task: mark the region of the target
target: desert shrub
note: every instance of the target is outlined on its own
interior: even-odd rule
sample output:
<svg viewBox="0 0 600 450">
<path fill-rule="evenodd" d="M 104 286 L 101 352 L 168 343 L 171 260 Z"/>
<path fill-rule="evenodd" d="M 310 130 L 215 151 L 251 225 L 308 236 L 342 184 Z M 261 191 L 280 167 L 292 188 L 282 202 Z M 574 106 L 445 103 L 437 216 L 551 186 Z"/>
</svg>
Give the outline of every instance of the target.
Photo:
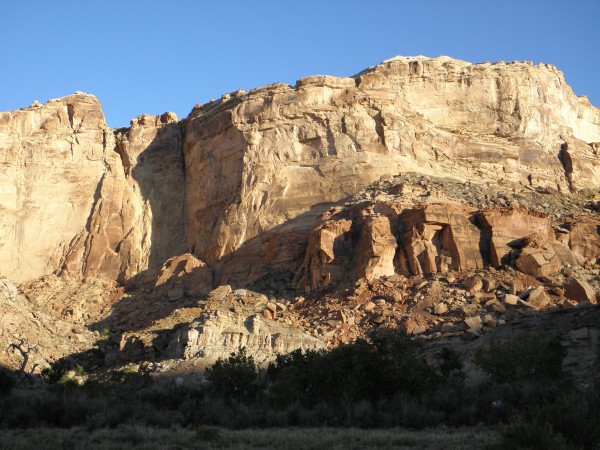
<svg viewBox="0 0 600 450">
<path fill-rule="evenodd" d="M 202 426 L 195 430 L 195 436 L 196 440 L 203 442 L 213 442 L 221 440 L 221 430 L 215 427 L 207 426 Z"/>
<path fill-rule="evenodd" d="M 551 425 L 554 430 L 562 435 L 572 444 L 585 449 L 600 448 L 600 399 L 596 390 L 579 391 L 574 388 L 561 393 L 554 401 L 540 404 L 526 411 L 527 420 Z"/>
<path fill-rule="evenodd" d="M 298 402 L 304 405 L 314 405 L 321 403 L 339 405 L 343 404 L 347 405 L 365 400 L 374 402 L 381 398 L 387 398 L 397 392 L 406 391 L 418 395 L 430 390 L 439 381 L 433 369 L 427 366 L 424 361 L 416 356 L 418 345 L 405 334 L 384 330 L 370 334 L 371 342 L 359 340 L 351 344 L 342 345 L 325 352 L 311 351 L 304 353 L 298 350 L 288 355 L 279 357 L 268 369 L 268 378 L 271 382 L 269 389 L 269 397 L 276 405 L 284 405 L 293 402 Z"/>
<path fill-rule="evenodd" d="M 440 381 L 434 369 L 427 365 L 422 358 L 416 357 L 420 344 L 405 333 L 401 333 L 387 329 L 373 330 L 370 336 L 375 351 L 378 356 L 380 367 L 380 383 L 384 389 L 383 394 L 388 396 L 398 392 L 409 392 L 414 395 L 422 394 L 435 388 Z"/>
<path fill-rule="evenodd" d="M 410 393 L 403 392 L 395 395 L 388 401 L 379 403 L 380 419 L 381 425 L 387 427 L 395 427 L 400 426 L 410 428 L 421 429 L 427 427 L 437 426 L 443 423 L 445 418 L 445 413 L 434 404 L 416 396 L 410 395 Z"/>
<path fill-rule="evenodd" d="M 75 367 L 73 370 L 76 376 L 82 377 L 87 375 L 87 374 L 83 366 L 78 364 Z"/>
<path fill-rule="evenodd" d="M 257 368 L 252 355 L 247 355 L 245 347 L 236 353 L 232 353 L 230 357 L 226 359 L 219 358 L 215 364 L 206 369 L 206 376 L 210 384 L 210 387 L 213 392 L 228 399 L 233 399 L 243 401 L 249 401 L 255 398 L 258 392 L 259 388 L 257 377 Z"/>
<path fill-rule="evenodd" d="M 15 375 L 10 372 L 10 371 L 0 367 L 0 396 L 5 395 L 11 392 L 15 385 L 16 381 Z"/>
<path fill-rule="evenodd" d="M 378 425 L 380 419 L 376 409 L 371 402 L 363 399 L 355 403 L 348 408 L 348 414 L 345 425 L 350 427 L 355 426 L 363 428 L 372 428 Z"/>
<path fill-rule="evenodd" d="M 137 368 L 134 366 L 128 366 L 122 370 L 113 372 L 112 381 L 123 385 L 128 391 L 146 388 L 152 385 L 154 381 L 148 368 L 144 366 Z"/>
<path fill-rule="evenodd" d="M 557 379 L 563 377 L 562 362 L 565 356 L 565 351 L 558 341 L 550 341 L 534 335 L 524 335 L 512 340 L 492 343 L 488 349 L 478 351 L 475 355 L 474 362 L 490 375 L 491 380 L 497 383 L 512 382 L 530 379 L 542 380 Z"/>
<path fill-rule="evenodd" d="M 41 371 L 41 376 L 47 383 L 52 384 L 57 384 L 64 377 L 67 370 L 65 366 L 55 365 L 54 366 L 45 368 Z"/>
<path fill-rule="evenodd" d="M 310 351 L 304 352 L 298 349 L 288 354 L 282 355 L 278 355 L 274 363 L 270 363 L 267 369 L 267 379 L 272 383 L 269 387 L 269 401 L 276 406 L 284 406 L 294 403 L 307 404 L 311 403 L 314 399 L 311 391 L 311 387 L 315 380 L 313 375 L 315 368 L 325 352 Z"/>
<path fill-rule="evenodd" d="M 567 443 L 566 439 L 562 435 L 558 433 L 548 424 L 542 424 L 535 422 L 521 421 L 506 427 L 501 433 L 501 439 L 499 443 L 491 448 L 503 449 L 524 450 L 567 450 L 573 447 Z"/>
<path fill-rule="evenodd" d="M 2 406 L 2 414 L 0 418 L 3 427 L 14 428 L 26 428 L 42 426 L 60 426 L 62 418 L 64 414 L 64 407 L 62 398 L 55 392 L 44 390 L 32 390 L 30 391 L 14 392 L 3 401 Z"/>
<path fill-rule="evenodd" d="M 462 372 L 463 364 L 459 355 L 454 351 L 448 348 L 444 347 L 439 354 L 440 360 L 439 369 L 444 380 L 454 383 L 463 383 L 465 374 Z"/>
<path fill-rule="evenodd" d="M 304 353 L 298 350 L 288 355 L 279 358 L 268 370 L 269 378 L 272 382 L 269 389 L 270 398 L 276 405 L 283 405 L 295 402 L 299 402 L 305 405 L 315 405 L 319 403 L 337 404 L 375 397 L 378 386 L 378 359 L 372 347 L 366 342 L 361 340 L 351 344 L 339 346 L 327 352 L 316 352 L 312 351 Z"/>
<path fill-rule="evenodd" d="M 381 382 L 379 376 L 378 357 L 367 342 L 360 340 L 352 344 L 339 346 L 322 355 L 317 361 L 311 374 L 310 385 L 304 387 L 310 392 L 313 402 L 323 402 L 334 404 L 353 402 L 366 398 L 375 398 Z"/>
</svg>

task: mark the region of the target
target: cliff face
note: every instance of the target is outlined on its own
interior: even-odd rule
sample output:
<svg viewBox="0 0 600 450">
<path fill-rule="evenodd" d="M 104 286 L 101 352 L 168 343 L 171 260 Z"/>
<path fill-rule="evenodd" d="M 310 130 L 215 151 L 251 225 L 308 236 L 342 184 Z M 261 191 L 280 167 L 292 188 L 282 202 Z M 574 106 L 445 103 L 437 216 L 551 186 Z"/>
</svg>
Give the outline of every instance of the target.
<svg viewBox="0 0 600 450">
<path fill-rule="evenodd" d="M 584 99 L 575 96 L 555 67 L 525 63 L 471 64 L 446 58 L 396 58 L 351 78 L 311 77 L 300 80 L 295 87 L 279 84 L 235 94 L 194 110 L 186 123 L 185 154 L 187 181 L 188 243 L 196 254 L 212 264 L 218 264 L 217 280 L 238 282 L 256 277 L 273 263 L 291 270 L 304 251 L 289 245 L 290 232 L 306 240 L 306 231 L 319 213 L 377 179 L 410 171 L 432 175 L 443 175 L 484 185 L 492 180 L 553 189 L 563 193 L 574 192 L 580 187 L 597 188 L 600 184 L 597 150 L 592 144 L 600 139 L 600 113 Z M 248 255 L 253 255 L 253 264 L 248 264 Z"/>
<path fill-rule="evenodd" d="M 133 121 L 130 129 L 114 131 L 107 127 L 98 99 L 88 94 L 76 94 L 41 105 L 37 104 L 28 109 L 0 114 L 0 152 L 2 159 L 0 202 L 0 273 L 14 281 L 20 282 L 58 271 L 123 281 L 149 268 L 158 268 L 164 260 L 183 249 L 183 229 L 184 191 L 180 128 L 174 115 L 155 116 L 141 116 Z"/>
<path fill-rule="evenodd" d="M 106 127 L 100 105 L 95 97 L 77 94 L 50 102 L 42 106 L 36 104 L 25 110 L 0 113 L 0 156 L 1 160 L 0 187 L 0 273 L 14 281 L 22 281 L 50 273 L 59 268 L 64 257 L 69 252 L 72 241 L 78 239 L 86 228 L 90 211 L 95 201 L 96 192 L 105 172 L 105 165 L 113 162 L 111 145 L 112 132 Z"/>
<path fill-rule="evenodd" d="M 133 120 L 130 128 L 117 130 L 111 136 L 112 148 L 90 209 L 85 231 L 71 244 L 61 269 L 94 277 L 107 278 L 123 282 L 148 269 L 156 270 L 171 256 L 184 253 L 185 248 L 183 239 L 185 226 L 183 215 L 185 201 L 183 162 L 181 150 L 182 135 L 180 127 L 174 114 L 168 113 L 159 117 L 144 115 Z"/>
<path fill-rule="evenodd" d="M 573 94 L 560 72 L 551 66 L 525 63 L 472 64 L 447 58 L 398 57 L 349 78 L 317 76 L 299 80 L 295 87 L 279 84 L 231 94 L 196 109 L 181 123 L 170 112 L 160 117 L 144 115 L 133 120 L 130 129 L 109 130 L 96 97 L 80 93 L 20 111 L 0 113 L 0 209 L 0 274 L 18 283 L 57 271 L 124 282 L 139 274 L 153 274 L 169 258 L 189 251 L 214 269 L 214 282 L 246 283 L 277 269 L 294 273 L 302 259 L 316 217 L 337 202 L 349 198 L 374 181 L 407 172 L 444 176 L 484 186 L 491 180 L 567 193 L 600 186 L 598 146 L 600 139 L 600 111 Z M 391 231 L 377 218 L 365 226 L 382 236 Z M 365 241 L 360 245 L 373 255 L 386 245 Z M 394 257 L 389 249 L 381 263 L 385 267 Z M 360 271 L 385 270 L 365 266 Z"/>
</svg>

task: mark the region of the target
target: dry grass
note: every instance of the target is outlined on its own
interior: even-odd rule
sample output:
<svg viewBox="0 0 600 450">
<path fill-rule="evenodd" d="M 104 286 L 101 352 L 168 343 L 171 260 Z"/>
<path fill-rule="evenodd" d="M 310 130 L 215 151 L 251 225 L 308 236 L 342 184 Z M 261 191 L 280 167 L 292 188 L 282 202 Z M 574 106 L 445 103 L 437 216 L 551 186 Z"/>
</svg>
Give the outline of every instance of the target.
<svg viewBox="0 0 600 450">
<path fill-rule="evenodd" d="M 105 450 L 134 448 L 139 449 L 282 449 L 290 450 L 345 449 L 479 449 L 497 441 L 497 433 L 491 429 L 478 427 L 458 429 L 436 428 L 416 431 L 403 429 L 374 429 L 366 430 L 351 428 L 286 428 L 230 430 L 210 427 L 161 429 L 138 426 L 121 426 L 114 429 L 102 429 L 89 432 L 82 428 L 62 429 L 43 428 L 19 430 L 2 430 L 0 434 L 0 450 L 27 449 L 37 448 L 50 449 L 97 449 Z"/>
</svg>

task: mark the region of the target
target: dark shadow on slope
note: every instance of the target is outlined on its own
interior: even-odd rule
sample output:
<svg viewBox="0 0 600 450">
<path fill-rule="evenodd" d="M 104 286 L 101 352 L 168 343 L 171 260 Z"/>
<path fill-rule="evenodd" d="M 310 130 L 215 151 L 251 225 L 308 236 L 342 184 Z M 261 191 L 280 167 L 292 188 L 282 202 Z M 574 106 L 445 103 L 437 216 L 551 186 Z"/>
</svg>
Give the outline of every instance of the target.
<svg viewBox="0 0 600 450">
<path fill-rule="evenodd" d="M 308 211 L 285 223 L 262 233 L 246 242 L 237 250 L 223 257 L 214 269 L 213 287 L 229 283 L 233 289 L 246 288 L 269 295 L 280 294 L 291 290 L 290 281 L 298 266 L 302 263 L 310 232 L 317 216 L 336 204 L 343 203 L 345 199 L 335 203 L 323 203 L 315 205 Z M 123 333 L 140 331 L 147 328 L 157 321 L 169 317 L 175 310 L 196 307 L 198 302 L 206 299 L 206 295 L 190 295 L 183 287 L 186 283 L 186 277 L 193 277 L 194 273 L 183 273 L 169 282 L 159 286 L 152 282 L 141 283 L 138 277 L 137 284 L 131 283 L 126 290 L 126 294 L 112 305 L 110 315 L 105 319 L 91 325 L 89 329 L 101 332 L 108 329 L 113 335 L 112 341 L 120 342 Z"/>
</svg>

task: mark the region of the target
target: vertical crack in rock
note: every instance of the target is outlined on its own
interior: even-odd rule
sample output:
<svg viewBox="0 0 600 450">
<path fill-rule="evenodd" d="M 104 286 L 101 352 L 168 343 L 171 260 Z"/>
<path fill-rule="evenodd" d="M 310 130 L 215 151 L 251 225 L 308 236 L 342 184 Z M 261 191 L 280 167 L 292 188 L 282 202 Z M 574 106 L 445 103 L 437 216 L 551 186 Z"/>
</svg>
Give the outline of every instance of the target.
<svg viewBox="0 0 600 450">
<path fill-rule="evenodd" d="M 385 146 L 386 146 L 385 136 L 384 129 L 384 120 L 382 116 L 382 112 L 380 110 L 373 118 L 375 122 L 375 130 L 378 136 L 380 142 Z"/>
<path fill-rule="evenodd" d="M 87 235 L 84 244 L 84 255 L 82 259 L 82 274 L 86 274 L 88 262 L 88 258 L 91 248 L 91 242 L 93 238 L 94 233 L 92 229 L 94 224 L 94 220 L 100 208 L 101 204 L 101 193 L 103 184 L 106 176 L 106 172 L 102 174 L 102 175 L 98 183 L 94 194 L 93 201 L 89 216 L 86 225 Z"/>
<path fill-rule="evenodd" d="M 575 192 L 575 188 L 573 178 L 573 163 L 572 158 L 569 152 L 569 146 L 566 142 L 561 145 L 558 157 L 564 169 L 565 175 L 568 185 L 570 192 Z"/>
<path fill-rule="evenodd" d="M 73 130 L 75 130 L 74 125 L 74 105 L 72 104 L 68 104 L 67 107 L 67 111 L 69 122 L 70 125 Z"/>
</svg>

